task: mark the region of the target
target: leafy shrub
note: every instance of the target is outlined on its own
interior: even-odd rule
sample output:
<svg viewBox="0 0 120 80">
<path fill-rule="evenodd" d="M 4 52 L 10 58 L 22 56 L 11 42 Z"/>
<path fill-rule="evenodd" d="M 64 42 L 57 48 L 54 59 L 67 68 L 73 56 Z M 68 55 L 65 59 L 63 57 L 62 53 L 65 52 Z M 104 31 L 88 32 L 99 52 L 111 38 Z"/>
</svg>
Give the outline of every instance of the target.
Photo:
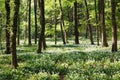
<svg viewBox="0 0 120 80">
<path fill-rule="evenodd" d="M 28 80 L 58 80 L 59 78 L 58 74 L 51 74 L 44 72 L 40 72 L 37 74 L 35 74 L 31 76 Z"/>
</svg>

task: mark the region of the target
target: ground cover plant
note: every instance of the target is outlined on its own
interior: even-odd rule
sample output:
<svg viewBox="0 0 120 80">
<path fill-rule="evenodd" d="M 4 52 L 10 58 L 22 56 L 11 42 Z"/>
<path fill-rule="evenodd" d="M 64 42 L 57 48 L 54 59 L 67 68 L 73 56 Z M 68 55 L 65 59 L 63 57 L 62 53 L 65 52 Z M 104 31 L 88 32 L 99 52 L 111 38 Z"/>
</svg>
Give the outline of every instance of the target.
<svg viewBox="0 0 120 80">
<path fill-rule="evenodd" d="M 35 51 L 36 46 L 34 45 L 30 47 L 29 47 L 25 45 L 18 46 L 18 61 L 19 65 L 17 69 L 12 69 L 10 65 L 11 59 L 11 55 L 1 54 L 0 57 L 0 80 L 119 80 L 120 78 L 120 52 L 113 53 L 111 52 L 109 47 L 107 48 L 101 48 L 101 47 L 96 45 L 92 45 L 86 44 L 87 40 L 85 41 L 80 42 L 80 44 L 76 45 L 71 43 L 71 44 L 62 45 L 62 43 L 60 40 L 57 46 L 52 44 L 55 43 L 48 40 L 47 42 L 49 45 L 47 46 L 47 50 L 43 51 L 43 53 L 39 54 L 38 55 Z"/>
<path fill-rule="evenodd" d="M 120 52 L 119 48 L 120 42 L 120 25 L 119 27 L 120 21 L 120 0 L 0 0 L 0 80 L 120 80 Z"/>
</svg>

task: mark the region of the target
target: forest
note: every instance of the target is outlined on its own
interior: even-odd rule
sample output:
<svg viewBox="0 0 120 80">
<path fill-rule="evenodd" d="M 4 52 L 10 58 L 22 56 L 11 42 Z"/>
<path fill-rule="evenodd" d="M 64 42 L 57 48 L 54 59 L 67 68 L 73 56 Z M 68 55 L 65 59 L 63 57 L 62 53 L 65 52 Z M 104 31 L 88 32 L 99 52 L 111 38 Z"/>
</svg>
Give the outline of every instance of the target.
<svg viewBox="0 0 120 80">
<path fill-rule="evenodd" d="M 120 0 L 0 0 L 0 80 L 120 80 Z"/>
</svg>

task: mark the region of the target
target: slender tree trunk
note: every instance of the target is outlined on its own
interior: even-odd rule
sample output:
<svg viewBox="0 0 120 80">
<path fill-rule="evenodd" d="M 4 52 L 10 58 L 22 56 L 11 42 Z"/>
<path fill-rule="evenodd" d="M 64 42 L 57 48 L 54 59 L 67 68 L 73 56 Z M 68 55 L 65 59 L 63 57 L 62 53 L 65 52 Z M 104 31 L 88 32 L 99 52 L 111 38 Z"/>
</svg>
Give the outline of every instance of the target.
<svg viewBox="0 0 120 80">
<path fill-rule="evenodd" d="M 98 0 L 98 18 L 99 30 L 99 38 L 100 36 L 99 40 L 101 43 L 101 39 L 102 35 L 101 37 L 102 31 L 100 21 L 100 6 L 101 8 L 100 1 L 102 0 Z"/>
<path fill-rule="evenodd" d="M 34 0 L 34 10 L 35 22 L 35 44 L 37 44 L 37 0 Z"/>
<path fill-rule="evenodd" d="M 94 44 L 93 37 L 91 24 L 89 18 L 89 14 L 87 2 L 88 1 L 84 0 L 85 1 L 86 13 L 87 22 L 89 33 L 90 41 L 92 45 Z"/>
<path fill-rule="evenodd" d="M 31 42 L 31 0 L 27 1 L 29 2 L 29 14 L 28 27 L 28 45 L 32 45 Z"/>
<path fill-rule="evenodd" d="M 60 10 L 60 22 L 61 32 L 62 36 L 63 44 L 67 44 L 66 43 L 65 39 L 66 41 L 65 37 L 65 34 L 63 33 L 65 33 L 63 29 L 63 12 L 62 7 L 61 0 L 59 0 Z"/>
<path fill-rule="evenodd" d="M 5 0 L 5 4 L 6 12 L 6 54 L 10 54 L 11 53 L 10 48 L 10 0 Z"/>
<path fill-rule="evenodd" d="M 65 28 L 64 18 L 62 21 L 63 25 L 63 29 L 65 40 L 66 43 L 70 43 L 68 41 L 67 32 Z"/>
<path fill-rule="evenodd" d="M 78 24 L 77 11 L 77 1 L 75 1 L 74 4 L 74 8 L 73 13 L 74 11 L 73 16 L 74 26 L 74 30 L 75 40 L 75 44 L 79 44 L 79 37 Z"/>
<path fill-rule="evenodd" d="M 45 35 L 45 21 L 44 8 L 44 0 L 38 0 L 40 13 L 40 18 L 41 28 L 41 32 L 39 37 L 38 48 L 37 52 L 40 53 L 42 52 L 42 48 L 44 48 L 43 43 L 44 45 Z"/>
<path fill-rule="evenodd" d="M 28 26 L 26 24 L 24 34 L 24 44 L 26 44 L 27 39 L 28 35 L 28 31 L 26 30 L 28 30 Z"/>
<path fill-rule="evenodd" d="M 117 29 L 116 22 L 116 18 L 115 13 L 116 15 L 116 4 L 117 4 L 116 0 L 111 0 L 111 4 L 112 16 L 112 50 L 110 51 L 114 52 L 117 52 Z"/>
<path fill-rule="evenodd" d="M 107 39 L 106 34 L 105 19 L 105 15 L 104 17 L 105 12 L 104 8 L 105 10 L 105 5 L 104 0 L 100 0 L 100 19 L 101 27 L 102 33 L 101 31 L 102 36 L 101 34 L 102 38 L 102 47 L 108 47 Z"/>
<path fill-rule="evenodd" d="M 0 50 L 2 50 L 2 31 L 3 27 L 1 27 L 0 28 Z M 2 22 L 3 18 L 2 20 L 2 15 L 0 11 L 0 22 Z M 1 26 L 2 26 L 2 24 L 0 25 Z"/>
<path fill-rule="evenodd" d="M 18 24 L 16 23 L 18 23 L 19 9 L 20 4 L 20 0 L 14 0 L 15 7 L 14 8 L 14 12 L 15 10 L 13 18 L 12 32 L 13 33 L 12 36 L 12 41 L 11 48 L 12 56 L 12 60 L 11 64 L 13 68 L 17 68 L 18 65 L 17 60 L 16 47 L 16 38 L 17 28 Z"/>
<path fill-rule="evenodd" d="M 0 28 L 0 51 L 2 48 L 2 27 L 1 27 Z M 0 11 L 0 22 L 2 22 L 2 15 Z M 1 23 L 0 27 L 1 26 L 3 25 Z"/>
<path fill-rule="evenodd" d="M 46 40 L 44 36 L 43 45 L 43 49 L 46 50 L 47 45 L 46 44 Z"/>
<path fill-rule="evenodd" d="M 85 37 L 87 40 L 88 36 L 88 24 L 86 27 L 86 32 Z"/>
<path fill-rule="evenodd" d="M 54 37 L 55 39 L 55 44 L 57 44 L 57 33 L 56 35 L 57 31 L 57 28 L 56 30 L 57 26 L 57 22 L 56 9 L 56 0 L 55 1 L 54 5 L 55 3 L 54 8 L 54 23 L 55 29 L 54 27 L 55 31 Z"/>
<path fill-rule="evenodd" d="M 98 14 L 97 9 L 97 4 L 96 0 L 94 0 L 95 8 L 95 13 L 96 25 L 96 31 L 97 43 L 98 47 L 99 45 L 99 30 L 98 21 L 98 17 L 97 12 Z"/>
<path fill-rule="evenodd" d="M 20 45 L 20 16 L 18 16 L 18 20 L 17 33 L 17 44 Z"/>
<path fill-rule="evenodd" d="M 25 25 L 25 27 L 24 31 L 25 29 L 24 34 L 24 43 L 25 45 L 28 37 L 28 24 Z M 26 23 L 29 22 L 28 21 L 28 17 L 30 16 L 26 16 L 28 15 L 28 11 L 27 11 L 29 7 L 29 1 L 27 0 L 27 4 L 26 11 L 25 16 L 26 14 L 25 19 Z"/>
</svg>

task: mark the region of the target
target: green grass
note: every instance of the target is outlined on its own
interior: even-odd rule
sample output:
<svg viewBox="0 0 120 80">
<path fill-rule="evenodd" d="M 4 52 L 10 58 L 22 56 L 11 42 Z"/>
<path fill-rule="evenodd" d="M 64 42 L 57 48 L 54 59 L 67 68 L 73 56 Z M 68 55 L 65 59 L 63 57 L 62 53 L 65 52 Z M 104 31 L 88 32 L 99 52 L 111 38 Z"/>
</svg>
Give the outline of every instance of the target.
<svg viewBox="0 0 120 80">
<path fill-rule="evenodd" d="M 87 40 L 81 41 L 79 45 L 75 45 L 72 41 L 68 44 L 66 45 L 62 45 L 62 43 L 60 40 L 57 45 L 54 45 L 54 42 L 49 40 L 47 41 L 48 47 L 47 45 L 47 50 L 43 51 L 43 53 L 42 54 L 38 54 L 36 53 L 37 45 L 28 46 L 26 45 L 22 45 L 17 47 L 17 51 L 19 67 L 16 69 L 12 69 L 10 65 L 11 61 L 11 55 L 7 55 L 3 54 L 0 55 L 0 80 L 59 80 L 59 78 L 63 77 L 64 79 L 65 80 L 120 80 L 120 51 L 113 53 L 110 52 L 110 47 L 106 48 L 101 48 L 100 46 L 92 45 L 88 44 L 88 42 Z M 110 62 L 113 61 L 115 62 Z"/>
</svg>

